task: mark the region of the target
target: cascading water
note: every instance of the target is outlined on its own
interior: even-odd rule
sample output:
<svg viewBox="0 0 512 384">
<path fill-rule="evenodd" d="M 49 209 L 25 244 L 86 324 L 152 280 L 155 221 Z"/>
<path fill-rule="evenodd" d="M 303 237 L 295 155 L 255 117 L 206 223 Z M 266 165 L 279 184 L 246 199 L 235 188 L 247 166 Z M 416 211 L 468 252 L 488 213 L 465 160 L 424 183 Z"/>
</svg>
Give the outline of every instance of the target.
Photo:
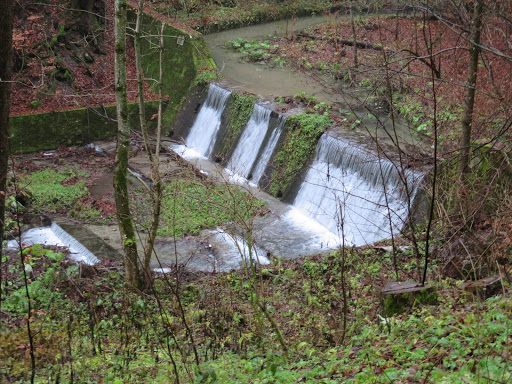
<svg viewBox="0 0 512 384">
<path fill-rule="evenodd" d="M 326 134 L 320 139 L 312 166 L 308 171 L 296 197 L 293 205 L 302 210 L 350 244 L 361 245 L 397 235 L 400 231 L 408 214 L 407 187 L 412 200 L 418 181 L 421 175 L 410 170 L 400 173 L 394 163 L 388 160 L 366 152 L 360 147 L 349 142 Z"/>
<path fill-rule="evenodd" d="M 252 173 L 252 182 L 256 185 L 258 185 L 261 178 L 262 177 L 274 151 L 285 124 L 286 118 L 285 116 L 279 115 L 277 126 L 274 129 L 264 149 L 257 162 L 253 172 Z"/>
<path fill-rule="evenodd" d="M 271 110 L 256 104 L 252 114 L 229 161 L 227 168 L 235 174 L 244 178 L 248 177 L 252 168 L 265 137 L 269 126 Z"/>
<path fill-rule="evenodd" d="M 187 147 L 197 153 L 196 157 L 209 157 L 214 146 L 221 123 L 221 115 L 225 108 L 227 100 L 231 92 L 211 83 L 209 87 L 207 98 L 200 111 L 186 139 Z"/>
<path fill-rule="evenodd" d="M 21 237 L 21 243 L 25 246 L 30 246 L 36 244 L 61 246 L 69 248 L 70 256 L 74 261 L 84 263 L 89 265 L 93 265 L 101 261 L 83 245 L 73 237 L 65 231 L 56 223 L 52 223 L 50 227 L 33 228 L 24 233 Z M 15 249 L 19 249 L 19 244 L 13 240 L 8 245 L 9 248 Z"/>
</svg>

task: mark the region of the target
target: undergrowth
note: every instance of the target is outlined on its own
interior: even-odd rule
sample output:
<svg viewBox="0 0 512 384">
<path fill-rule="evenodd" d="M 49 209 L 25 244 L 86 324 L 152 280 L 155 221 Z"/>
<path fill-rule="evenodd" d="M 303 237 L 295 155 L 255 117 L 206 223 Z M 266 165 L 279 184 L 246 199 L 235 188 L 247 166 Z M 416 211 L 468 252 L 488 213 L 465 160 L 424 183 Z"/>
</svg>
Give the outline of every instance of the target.
<svg viewBox="0 0 512 384">
<path fill-rule="evenodd" d="M 27 192 L 30 196 L 30 203 L 32 208 L 39 212 L 54 213 L 59 213 L 85 220 L 99 217 L 101 213 L 98 209 L 90 206 L 85 202 L 89 197 L 89 192 L 85 180 L 91 176 L 85 171 L 78 172 L 72 168 L 64 169 L 58 171 L 48 168 L 43 170 L 24 175 L 19 184 L 19 188 Z"/>
<path fill-rule="evenodd" d="M 512 299 L 509 293 L 480 302 L 473 302 L 459 291 L 457 280 L 434 278 L 434 284 L 440 293 L 440 305 L 416 306 L 407 313 L 391 318 L 379 316 L 378 286 L 392 277 L 391 255 L 377 250 L 347 250 L 345 277 L 348 296 L 348 327 L 345 341 L 341 342 L 341 318 L 344 310 L 341 290 L 342 268 L 339 252 L 298 261 L 274 260 L 273 264 L 258 270 L 264 304 L 281 331 L 289 350 L 287 359 L 281 352 L 269 323 L 259 326 L 250 303 L 250 282 L 242 271 L 219 274 L 192 274 L 179 270 L 167 275 L 157 275 L 153 287 L 145 294 L 134 292 L 124 284 L 121 264 L 105 262 L 92 269 L 69 266 L 61 259 L 52 259 L 43 247 L 33 247 L 23 252 L 33 266 L 33 275 L 29 283 L 33 297 L 31 320 L 35 330 L 36 382 L 81 382 L 138 383 L 143 382 L 164 383 L 177 382 L 171 362 L 173 358 L 181 383 L 341 383 L 396 383 L 400 382 L 439 383 L 469 382 L 504 383 L 511 379 L 510 353 L 512 345 Z M 15 293 L 24 285 L 20 276 L 19 256 L 12 252 L 4 260 L 10 273 L 2 283 L 7 296 L 2 312 L 0 375 L 5 382 L 18 383 L 27 382 L 30 369 L 25 321 L 24 295 Z M 399 263 L 406 277 L 415 270 L 404 254 Z M 195 365 L 192 350 L 194 346 L 198 350 L 199 366 Z M 507 292 L 509 285 L 505 282 L 503 289 Z M 183 317 L 178 308 L 183 305 Z M 192 344 L 189 332 L 194 335 Z"/>
<path fill-rule="evenodd" d="M 166 184 L 162 204 L 161 219 L 158 234 L 165 236 L 175 236 L 179 237 L 190 234 L 197 234 L 203 229 L 214 228 L 225 223 L 243 220 L 247 220 L 255 215 L 264 215 L 266 205 L 249 194 L 229 185 L 218 185 L 191 178 L 184 178 L 170 181 Z M 148 211 L 146 195 L 142 191 L 138 191 L 138 203 L 135 209 L 139 224 L 144 225 L 145 215 Z"/>
</svg>

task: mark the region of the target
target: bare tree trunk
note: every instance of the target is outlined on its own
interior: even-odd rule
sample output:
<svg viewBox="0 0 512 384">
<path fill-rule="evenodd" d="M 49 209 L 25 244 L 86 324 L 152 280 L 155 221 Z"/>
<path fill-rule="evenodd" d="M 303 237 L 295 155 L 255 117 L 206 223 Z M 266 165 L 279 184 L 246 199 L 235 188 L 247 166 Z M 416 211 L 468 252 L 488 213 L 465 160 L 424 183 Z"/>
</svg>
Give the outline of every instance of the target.
<svg viewBox="0 0 512 384">
<path fill-rule="evenodd" d="M 137 248 L 135 232 L 129 202 L 127 179 L 128 162 L 130 149 L 130 128 L 128 118 L 127 91 L 126 76 L 126 34 L 127 12 L 127 4 L 125 0 L 115 0 L 115 89 L 117 113 L 118 127 L 117 146 L 115 164 L 114 183 L 116 210 L 121 238 L 124 245 L 124 259 L 126 278 L 127 283 L 138 289 L 142 288 L 142 283 L 139 268 Z"/>
<path fill-rule="evenodd" d="M 469 57 L 469 62 L 467 84 L 467 91 L 465 101 L 462 124 L 462 135 L 461 142 L 460 163 L 459 168 L 461 176 L 463 180 L 469 171 L 469 161 L 471 136 L 475 96 L 479 57 L 480 51 L 480 41 L 482 25 L 482 21 L 484 0 L 476 0 L 473 17 L 473 25 L 470 36 Z"/>
<path fill-rule="evenodd" d="M 144 260 L 143 264 L 145 285 L 149 284 L 151 278 L 150 269 L 150 262 L 159 225 L 162 195 L 162 183 L 159 168 L 159 160 L 160 144 L 162 109 L 162 78 L 163 74 L 162 69 L 163 36 L 165 24 L 162 24 L 159 43 L 160 59 L 159 92 L 159 99 L 158 122 L 156 133 L 157 141 L 154 155 L 152 149 L 147 126 L 144 102 L 143 77 L 143 73 L 141 61 L 140 32 L 142 20 L 144 0 L 138 0 L 138 10 L 137 19 L 134 37 L 134 43 L 137 73 L 139 108 L 139 113 L 141 128 L 143 134 L 145 146 L 151 166 L 151 176 L 153 183 L 151 188 L 152 208 L 152 219 L 146 244 L 144 250 Z"/>
<path fill-rule="evenodd" d="M 10 87 L 11 71 L 12 43 L 13 11 L 12 13 L 13 0 L 4 0 L 0 2 L 0 42 L 0 286 L 2 282 L 2 267 L 1 262 L 4 236 L 6 187 L 7 172 L 8 166 L 8 127 L 10 107 Z M 1 309 L 2 295 L 0 288 L 0 307 Z"/>
</svg>

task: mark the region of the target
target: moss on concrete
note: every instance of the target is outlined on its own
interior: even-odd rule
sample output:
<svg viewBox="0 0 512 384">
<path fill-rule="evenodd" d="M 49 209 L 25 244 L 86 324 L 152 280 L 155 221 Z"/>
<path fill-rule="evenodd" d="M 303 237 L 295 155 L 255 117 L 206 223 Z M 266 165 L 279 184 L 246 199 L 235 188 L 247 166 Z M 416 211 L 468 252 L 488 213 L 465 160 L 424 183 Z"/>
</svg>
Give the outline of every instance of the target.
<svg viewBox="0 0 512 384">
<path fill-rule="evenodd" d="M 433 305 L 437 303 L 438 296 L 436 290 L 432 287 L 425 286 L 408 290 L 404 290 L 403 292 L 397 291 L 393 291 L 381 293 L 382 312 L 385 317 L 391 317 L 406 312 L 415 307 L 422 305 Z"/>
<path fill-rule="evenodd" d="M 313 114 L 298 114 L 289 117 L 286 121 L 285 130 L 285 134 L 282 145 L 274 158 L 274 164 L 275 168 L 271 176 L 271 182 L 269 190 L 271 194 L 278 197 L 282 197 L 287 193 L 295 179 L 308 164 L 315 151 L 317 143 L 321 135 L 331 125 L 331 120 L 327 117 L 323 115 Z"/>
<path fill-rule="evenodd" d="M 256 100 L 256 96 L 245 96 L 232 92 L 229 97 L 225 132 L 222 137 L 216 157 L 224 160 L 228 158 L 228 157 L 234 149 L 236 143 L 244 128 L 247 124 L 254 108 L 254 104 Z"/>
<path fill-rule="evenodd" d="M 53 149 L 63 145 L 71 145 L 84 144 L 91 141 L 111 137 L 117 133 L 116 106 L 108 106 L 103 108 L 83 108 L 57 112 L 12 116 L 9 122 L 9 132 L 11 152 L 30 152 L 48 149 Z M 129 120 L 132 128 L 136 129 L 139 125 L 138 103 L 129 103 Z M 158 102 L 146 102 L 146 112 L 149 117 L 158 112 Z M 149 128 L 153 129 L 156 125 L 156 121 L 149 120 Z"/>
<path fill-rule="evenodd" d="M 164 29 L 163 72 L 163 92 L 169 99 L 169 104 L 163 114 L 163 133 L 168 134 L 175 119 L 180 106 L 189 93 L 192 87 L 196 84 L 195 80 L 197 75 L 204 72 L 208 74 L 215 73 L 215 65 L 210 55 L 203 37 L 198 35 L 193 36 L 183 30 L 167 24 Z M 146 79 L 153 79 L 148 81 L 152 89 L 157 92 L 158 83 L 156 81 L 159 77 L 160 65 L 158 45 L 162 22 L 148 15 L 144 15 L 142 29 L 142 35 L 155 36 L 141 39 L 142 65 Z M 135 21 L 135 14 L 131 13 L 130 17 Z M 181 46 L 179 40 L 183 39 Z"/>
</svg>

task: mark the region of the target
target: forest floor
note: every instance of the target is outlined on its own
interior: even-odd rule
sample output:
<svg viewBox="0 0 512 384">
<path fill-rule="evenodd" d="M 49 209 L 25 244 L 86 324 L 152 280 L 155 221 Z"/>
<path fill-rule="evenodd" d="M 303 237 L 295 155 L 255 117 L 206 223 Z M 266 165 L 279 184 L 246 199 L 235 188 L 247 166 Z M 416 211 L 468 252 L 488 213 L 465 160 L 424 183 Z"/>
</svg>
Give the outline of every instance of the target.
<svg viewBox="0 0 512 384">
<path fill-rule="evenodd" d="M 253 274 L 244 269 L 221 274 L 192 273 L 177 267 L 167 274 L 154 273 L 154 282 L 145 293 L 133 291 L 123 283 L 123 262 L 105 260 L 93 267 L 72 265 L 58 251 L 66 253 L 66 249 L 33 246 L 24 248 L 23 252 L 8 251 L 4 263 L 4 296 L 1 309 L 2 329 L 0 333 L 0 376 L 3 382 L 24 383 L 30 380 L 32 350 L 36 382 L 131 383 L 162 383 L 177 382 L 214 383 L 338 383 L 342 382 L 365 383 L 507 383 L 512 377 L 511 355 L 512 345 L 512 298 L 510 294 L 510 279 L 504 279 L 486 301 L 479 301 L 463 291 L 461 281 L 443 277 L 440 273 L 442 262 L 436 257 L 432 258 L 428 282 L 437 290 L 437 302 L 429 304 L 414 303 L 404 314 L 387 317 L 382 314 L 380 287 L 395 279 L 395 263 L 401 280 L 415 280 L 423 261 L 414 259 L 410 247 L 401 248 L 394 259 L 388 248 L 370 246 L 299 260 L 277 260 Z M 27 273 L 30 308 L 24 284 L 23 271 Z M 27 324 L 31 325 L 32 347 L 28 338 Z"/>
</svg>

